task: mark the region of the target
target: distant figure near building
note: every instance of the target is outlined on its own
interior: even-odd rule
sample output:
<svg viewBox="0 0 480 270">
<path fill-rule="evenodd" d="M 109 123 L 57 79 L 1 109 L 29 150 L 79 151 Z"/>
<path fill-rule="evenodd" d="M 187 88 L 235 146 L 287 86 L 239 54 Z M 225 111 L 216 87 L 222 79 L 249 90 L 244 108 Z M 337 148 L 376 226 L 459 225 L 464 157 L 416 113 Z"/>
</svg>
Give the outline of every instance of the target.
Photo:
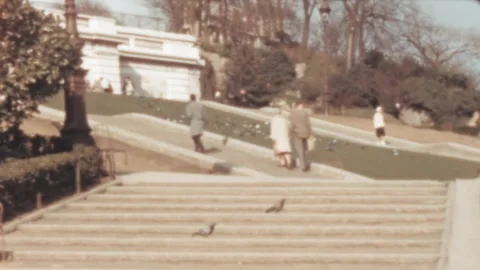
<svg viewBox="0 0 480 270">
<path fill-rule="evenodd" d="M 304 109 L 303 104 L 300 102 L 295 105 L 295 106 L 290 115 L 290 129 L 292 138 L 292 142 L 295 154 L 298 159 L 300 164 L 299 164 L 303 171 L 305 172 L 310 170 L 310 164 L 307 158 L 307 154 L 308 146 L 307 141 L 312 135 L 312 130 L 310 120 L 308 114 Z"/>
<path fill-rule="evenodd" d="M 385 140 L 386 133 L 385 132 L 385 124 L 383 112 L 383 108 L 380 106 L 378 106 L 375 113 L 373 117 L 373 123 L 377 139 L 379 144 L 386 145 L 387 143 Z"/>
<path fill-rule="evenodd" d="M 273 151 L 279 162 L 278 167 L 284 167 L 291 168 L 291 153 L 292 151 L 290 142 L 289 127 L 289 123 L 287 119 L 284 114 L 284 108 L 279 108 L 279 113 L 272 118 L 270 124 L 270 137 L 273 142 Z"/>
<path fill-rule="evenodd" d="M 190 130 L 196 152 L 205 153 L 205 149 L 201 140 L 203 133 L 205 122 L 204 108 L 202 104 L 196 101 L 196 95 L 191 93 L 190 98 L 190 102 L 186 108 L 186 114 L 190 119 Z"/>
<path fill-rule="evenodd" d="M 112 93 L 113 91 L 112 87 L 111 86 L 110 80 L 106 79 L 108 78 L 101 77 L 100 79 L 102 80 L 100 82 L 102 90 L 106 93 Z"/>
<path fill-rule="evenodd" d="M 123 85 L 123 91 L 125 95 L 130 96 L 134 95 L 135 89 L 132 82 L 131 78 L 129 76 L 125 78 Z"/>
</svg>

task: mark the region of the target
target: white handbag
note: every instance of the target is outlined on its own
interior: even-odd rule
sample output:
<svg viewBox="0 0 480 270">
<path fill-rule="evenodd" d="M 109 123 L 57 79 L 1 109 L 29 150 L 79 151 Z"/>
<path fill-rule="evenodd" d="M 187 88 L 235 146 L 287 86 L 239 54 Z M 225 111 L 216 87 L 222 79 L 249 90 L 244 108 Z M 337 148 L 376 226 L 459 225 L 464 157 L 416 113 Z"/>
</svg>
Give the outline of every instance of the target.
<svg viewBox="0 0 480 270">
<path fill-rule="evenodd" d="M 315 149 L 316 139 L 316 138 L 312 136 L 313 137 L 308 138 L 307 141 L 307 150 L 309 151 L 313 151 Z"/>
</svg>

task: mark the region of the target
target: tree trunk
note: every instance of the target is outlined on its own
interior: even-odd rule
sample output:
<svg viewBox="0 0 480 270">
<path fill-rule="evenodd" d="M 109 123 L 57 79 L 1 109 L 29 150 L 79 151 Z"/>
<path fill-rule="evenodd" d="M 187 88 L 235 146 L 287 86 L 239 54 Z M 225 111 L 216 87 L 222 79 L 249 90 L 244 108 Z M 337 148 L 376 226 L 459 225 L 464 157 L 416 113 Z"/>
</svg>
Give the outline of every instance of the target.
<svg viewBox="0 0 480 270">
<path fill-rule="evenodd" d="M 360 14 L 356 29 L 358 34 L 358 40 L 357 38 L 358 46 L 358 57 L 357 59 L 361 62 L 363 61 L 365 53 L 364 29 L 365 15 L 364 5 L 364 1 L 361 1 L 360 4 L 359 8 Z"/>
<path fill-rule="evenodd" d="M 352 25 L 350 25 L 348 33 L 348 38 L 347 57 L 347 71 L 349 71 L 353 65 L 353 60 L 355 48 L 354 44 L 355 36 L 355 27 Z"/>
<path fill-rule="evenodd" d="M 277 14 L 277 26 L 278 30 L 283 31 L 284 27 L 284 18 L 283 9 L 282 0 L 277 0 L 277 8 L 276 6 Z"/>
<path fill-rule="evenodd" d="M 308 48 L 309 35 L 311 14 L 309 14 L 309 1 L 307 0 L 303 0 L 303 13 L 304 17 L 303 24 L 302 38 L 302 42 L 301 44 L 303 49 L 306 51 Z"/>
</svg>

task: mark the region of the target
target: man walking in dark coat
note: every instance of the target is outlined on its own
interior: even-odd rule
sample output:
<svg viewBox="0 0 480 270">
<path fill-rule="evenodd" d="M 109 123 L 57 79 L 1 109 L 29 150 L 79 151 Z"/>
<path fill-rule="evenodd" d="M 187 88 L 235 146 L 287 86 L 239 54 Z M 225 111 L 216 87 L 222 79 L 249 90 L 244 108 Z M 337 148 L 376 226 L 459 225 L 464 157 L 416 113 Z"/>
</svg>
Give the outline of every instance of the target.
<svg viewBox="0 0 480 270">
<path fill-rule="evenodd" d="M 186 108 L 186 114 L 190 119 L 190 130 L 191 134 L 194 144 L 196 152 L 205 153 L 205 149 L 201 140 L 203 133 L 205 122 L 204 108 L 202 104 L 196 101 L 196 95 L 191 93 L 190 98 L 190 102 Z"/>
<path fill-rule="evenodd" d="M 312 136 L 312 132 L 310 120 L 308 115 L 306 111 L 305 111 L 301 102 L 299 102 L 291 112 L 290 117 L 290 127 L 292 143 L 294 150 L 295 154 L 299 161 L 301 169 L 305 172 L 310 170 L 310 164 L 307 158 L 307 140 Z"/>
</svg>

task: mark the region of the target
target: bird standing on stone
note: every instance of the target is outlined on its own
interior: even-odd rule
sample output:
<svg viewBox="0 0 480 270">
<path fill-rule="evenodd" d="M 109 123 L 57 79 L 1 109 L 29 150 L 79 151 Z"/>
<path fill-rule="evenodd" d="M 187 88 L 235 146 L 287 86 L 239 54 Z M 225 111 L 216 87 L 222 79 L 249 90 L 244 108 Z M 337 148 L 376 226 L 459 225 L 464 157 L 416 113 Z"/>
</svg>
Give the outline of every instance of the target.
<svg viewBox="0 0 480 270">
<path fill-rule="evenodd" d="M 198 236 L 207 237 L 213 234 L 213 233 L 215 229 L 216 223 L 213 223 L 209 225 L 209 230 L 210 231 L 206 232 L 202 229 L 192 234 L 192 237 Z"/>
<path fill-rule="evenodd" d="M 271 212 L 277 213 L 283 210 L 286 200 L 287 199 L 282 199 L 277 203 L 266 210 L 265 213 L 273 213 Z"/>
</svg>

